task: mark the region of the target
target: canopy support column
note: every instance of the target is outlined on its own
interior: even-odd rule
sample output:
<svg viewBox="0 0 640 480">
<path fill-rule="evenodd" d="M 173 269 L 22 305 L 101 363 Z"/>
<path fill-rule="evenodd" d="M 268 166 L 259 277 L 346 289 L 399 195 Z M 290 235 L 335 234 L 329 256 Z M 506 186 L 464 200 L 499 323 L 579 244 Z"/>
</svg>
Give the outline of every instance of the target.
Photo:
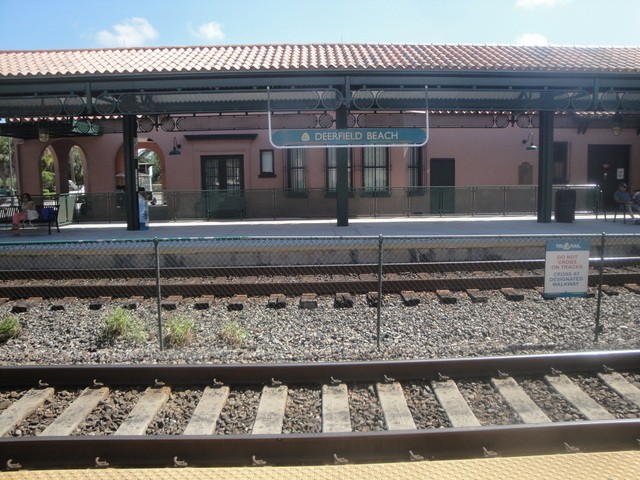
<svg viewBox="0 0 640 480">
<path fill-rule="evenodd" d="M 554 148 L 554 111 L 539 111 L 539 146 L 538 169 L 538 194 L 537 217 L 538 223 L 550 223 L 552 212 L 553 174 Z"/>
<path fill-rule="evenodd" d="M 123 115 L 123 142 L 124 164 L 125 186 L 125 199 L 127 226 L 127 230 L 134 231 L 140 230 L 137 193 L 137 167 L 134 149 L 134 145 L 137 129 L 136 119 L 135 115 Z"/>
<path fill-rule="evenodd" d="M 337 175 L 336 184 L 337 208 L 337 227 L 349 226 L 348 207 L 348 197 L 349 193 L 348 174 L 348 159 L 349 149 L 345 148 L 336 148 Z M 336 129 L 347 129 L 348 113 L 347 105 L 342 105 L 336 111 Z"/>
</svg>

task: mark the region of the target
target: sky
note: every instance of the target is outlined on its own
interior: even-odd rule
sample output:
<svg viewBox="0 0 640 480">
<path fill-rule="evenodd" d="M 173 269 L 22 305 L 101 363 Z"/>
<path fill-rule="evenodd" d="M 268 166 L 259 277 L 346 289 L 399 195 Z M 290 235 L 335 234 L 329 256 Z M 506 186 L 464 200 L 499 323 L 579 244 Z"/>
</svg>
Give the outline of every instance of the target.
<svg viewBox="0 0 640 480">
<path fill-rule="evenodd" d="M 36 50 L 246 44 L 336 43 L 455 44 L 640 46 L 640 0 L 295 0 L 0 0 L 0 50 Z"/>
</svg>

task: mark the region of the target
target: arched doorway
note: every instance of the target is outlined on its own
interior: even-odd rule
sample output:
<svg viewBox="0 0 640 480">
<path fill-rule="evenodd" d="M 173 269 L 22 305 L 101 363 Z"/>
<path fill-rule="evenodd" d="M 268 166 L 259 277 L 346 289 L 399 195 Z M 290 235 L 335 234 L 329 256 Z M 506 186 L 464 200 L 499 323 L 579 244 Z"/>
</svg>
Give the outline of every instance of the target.
<svg viewBox="0 0 640 480">
<path fill-rule="evenodd" d="M 137 186 L 145 188 L 145 191 L 151 192 L 150 199 L 153 204 L 163 204 L 162 191 L 164 190 L 166 180 L 163 174 L 165 166 L 165 160 L 163 152 L 159 145 L 149 139 L 137 142 L 134 148 L 135 157 L 137 161 Z M 124 152 L 121 145 L 116 155 L 115 162 L 115 187 L 117 191 L 124 191 L 125 182 L 124 163 Z"/>
</svg>

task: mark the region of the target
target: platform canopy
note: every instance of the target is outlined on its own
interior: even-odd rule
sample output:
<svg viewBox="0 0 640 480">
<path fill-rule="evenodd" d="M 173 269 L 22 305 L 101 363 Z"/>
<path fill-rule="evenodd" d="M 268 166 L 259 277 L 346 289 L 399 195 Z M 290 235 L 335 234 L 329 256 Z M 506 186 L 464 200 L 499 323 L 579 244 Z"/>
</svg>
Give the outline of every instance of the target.
<svg viewBox="0 0 640 480">
<path fill-rule="evenodd" d="M 640 48 L 604 47 L 530 47 L 526 46 L 317 44 L 313 45 L 260 45 L 41 51 L 1 51 L 0 59 L 0 135 L 37 138 L 38 122 L 56 120 L 60 136 L 97 134 L 98 130 L 90 127 L 92 119 L 134 115 L 140 120 L 139 128 L 190 129 L 164 119 L 170 115 L 243 114 L 267 112 L 269 105 L 274 112 L 328 112 L 344 107 L 353 114 L 360 112 L 402 112 L 407 115 L 425 109 L 424 96 L 427 89 L 429 109 L 433 111 L 501 112 L 502 116 L 494 115 L 494 121 L 515 123 L 519 113 L 551 111 L 567 114 L 618 113 L 629 127 L 640 128 Z M 307 120 L 304 128 L 332 128 L 331 118 L 322 125 L 319 115 Z"/>
</svg>

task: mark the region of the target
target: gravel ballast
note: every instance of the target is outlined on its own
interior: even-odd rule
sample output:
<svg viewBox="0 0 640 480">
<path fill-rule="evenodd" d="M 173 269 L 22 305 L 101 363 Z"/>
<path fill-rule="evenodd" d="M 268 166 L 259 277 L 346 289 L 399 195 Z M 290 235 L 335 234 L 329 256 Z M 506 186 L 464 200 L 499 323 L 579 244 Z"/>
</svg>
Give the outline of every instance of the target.
<svg viewBox="0 0 640 480">
<path fill-rule="evenodd" d="M 121 340 L 107 341 L 102 335 L 106 318 L 120 303 L 116 299 L 97 310 L 90 310 L 88 300 L 75 300 L 63 310 L 51 310 L 51 303 L 47 300 L 23 313 L 15 313 L 22 328 L 20 336 L 0 345 L 0 362 L 5 365 L 37 364 L 196 363 L 214 364 L 316 362 L 419 359 L 627 349 L 640 349 L 640 295 L 619 287 L 616 295 L 602 297 L 600 324 L 604 327 L 598 341 L 594 341 L 594 333 L 597 298 L 561 298 L 545 301 L 537 291 L 523 290 L 525 297 L 523 301 L 507 301 L 499 291 L 487 291 L 487 303 L 475 303 L 463 296 L 454 304 L 441 304 L 434 293 L 420 293 L 420 305 L 404 306 L 399 295 L 385 295 L 381 318 L 381 333 L 379 349 L 377 343 L 377 310 L 367 305 L 366 295 L 355 295 L 353 308 L 335 308 L 333 296 L 318 297 L 318 309 L 300 309 L 297 298 L 287 298 L 287 307 L 279 309 L 267 308 L 267 297 L 249 298 L 241 311 L 228 311 L 229 298 L 216 298 L 209 309 L 195 310 L 193 299 L 183 299 L 174 311 L 161 311 L 163 326 L 174 316 L 186 317 L 195 321 L 195 335 L 187 346 L 159 346 L 157 305 L 155 299 L 144 299 L 132 314 L 143 322 L 149 338 L 140 345 Z M 220 333 L 232 321 L 247 332 L 241 346 L 236 346 L 221 337 Z M 11 314 L 13 301 L 0 305 L 0 320 Z"/>
</svg>

